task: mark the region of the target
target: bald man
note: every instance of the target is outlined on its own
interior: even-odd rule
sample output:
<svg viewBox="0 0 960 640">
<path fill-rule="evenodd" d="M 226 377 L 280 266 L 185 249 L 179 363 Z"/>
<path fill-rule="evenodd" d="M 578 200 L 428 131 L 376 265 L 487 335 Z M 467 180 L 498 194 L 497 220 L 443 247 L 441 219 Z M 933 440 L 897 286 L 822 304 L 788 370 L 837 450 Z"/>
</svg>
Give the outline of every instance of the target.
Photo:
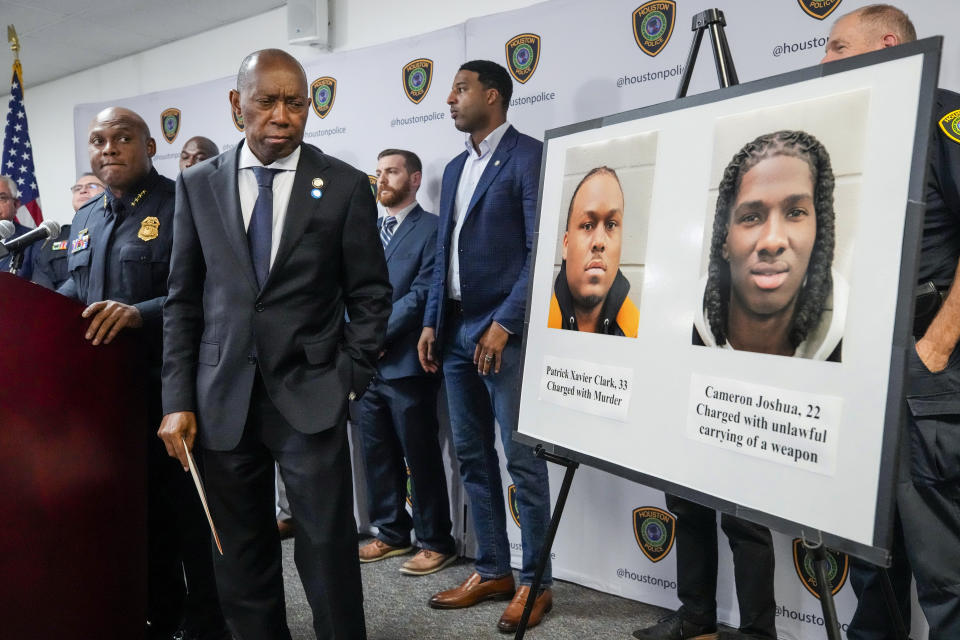
<svg viewBox="0 0 960 640">
<path fill-rule="evenodd" d="M 234 115 L 245 122 L 244 141 L 233 150 L 179 174 L 170 291 L 164 309 L 163 420 L 160 431 L 170 455 L 187 465 L 183 442 L 203 452 L 209 503 L 221 533 L 224 555 L 214 561 L 222 607 L 234 635 L 245 640 L 289 640 L 279 538 L 274 511 L 274 464 L 279 466 L 295 522 L 295 560 L 311 610 L 317 639 L 363 639 L 365 630 L 356 523 L 353 516 L 352 474 L 346 428 L 348 400 L 361 396 L 373 377 L 392 305 L 389 277 L 376 225 L 377 211 L 366 174 L 302 141 L 311 103 L 306 76 L 297 59 L 278 49 L 253 52 L 243 60 L 230 100 Z"/>
<path fill-rule="evenodd" d="M 156 146 L 142 117 L 126 108 L 106 108 L 95 117 L 88 132 L 88 147 L 91 169 L 106 189 L 77 210 L 66 249 L 69 278 L 57 291 L 88 305 L 81 315 L 90 321 L 84 337 L 94 345 L 110 343 L 120 332 L 130 333 L 144 345 L 147 386 L 147 424 L 156 424 L 160 417 L 160 356 L 162 305 L 166 296 L 173 226 L 174 182 L 158 174 L 151 164 Z M 148 441 L 148 640 L 168 640 L 177 632 L 182 638 L 229 639 L 219 607 L 213 576 L 209 536 L 201 506 L 190 481 L 166 455 L 162 443 L 149 432 L 143 435 Z"/>
<path fill-rule="evenodd" d="M 219 149 L 215 143 L 208 138 L 201 136 L 194 136 L 185 143 L 181 151 L 179 161 L 179 168 L 181 172 L 185 169 L 190 167 L 204 160 L 217 156 L 219 153 Z"/>
</svg>

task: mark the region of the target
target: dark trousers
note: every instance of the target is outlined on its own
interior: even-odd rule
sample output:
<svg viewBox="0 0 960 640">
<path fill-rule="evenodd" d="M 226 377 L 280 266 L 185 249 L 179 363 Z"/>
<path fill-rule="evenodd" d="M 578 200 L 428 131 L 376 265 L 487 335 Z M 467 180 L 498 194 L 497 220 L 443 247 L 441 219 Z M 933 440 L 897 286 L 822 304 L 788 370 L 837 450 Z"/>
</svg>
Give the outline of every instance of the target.
<svg viewBox="0 0 960 640">
<path fill-rule="evenodd" d="M 226 630 L 218 599 L 211 555 L 211 537 L 205 515 L 191 477 L 175 459 L 169 457 L 160 439 L 151 434 L 148 449 L 148 615 L 152 633 L 169 635 L 179 627 L 199 633 L 211 633 Z"/>
<path fill-rule="evenodd" d="M 221 537 L 224 556 L 214 555 L 214 564 L 223 613 L 236 640 L 290 640 L 286 617 L 280 542 L 274 511 L 275 461 L 284 480 L 293 517 L 296 521 L 294 558 L 313 616 L 317 639 L 357 640 L 366 638 L 361 581 L 357 550 L 358 535 L 353 514 L 352 477 L 345 423 L 311 436 L 294 430 L 272 403 L 258 374 L 254 385 L 247 422 L 240 443 L 231 451 L 204 450 L 206 485 L 211 511 Z"/>
<path fill-rule="evenodd" d="M 379 375 L 352 408 L 353 423 L 359 430 L 363 447 L 370 517 L 372 524 L 378 528 L 378 539 L 396 548 L 410 545 L 411 527 L 416 533 L 418 546 L 449 555 L 455 551 L 444 467 L 438 439 L 439 426 L 436 413 L 439 381 L 432 378 L 416 376 L 384 381 Z M 407 482 L 407 467 L 409 466 L 413 516 L 412 520 L 405 507 Z"/>
<path fill-rule="evenodd" d="M 678 597 L 682 604 L 680 612 L 682 618 L 698 625 L 710 626 L 716 623 L 716 600 L 718 557 L 718 542 L 715 510 L 668 494 L 666 500 L 667 508 L 677 516 L 676 541 Z M 762 638 L 776 639 L 775 619 L 776 615 L 776 603 L 774 597 L 774 554 L 771 534 L 766 528 L 726 514 L 721 515 L 721 527 L 727 536 L 733 555 L 735 581 L 740 613 L 740 631 Z"/>
</svg>

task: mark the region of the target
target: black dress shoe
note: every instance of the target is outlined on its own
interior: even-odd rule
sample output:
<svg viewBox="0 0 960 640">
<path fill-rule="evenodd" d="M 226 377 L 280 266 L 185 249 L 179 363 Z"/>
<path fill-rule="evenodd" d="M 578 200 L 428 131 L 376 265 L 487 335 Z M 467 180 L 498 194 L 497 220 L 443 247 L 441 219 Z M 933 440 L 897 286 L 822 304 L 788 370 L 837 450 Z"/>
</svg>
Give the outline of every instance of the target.
<svg viewBox="0 0 960 640">
<path fill-rule="evenodd" d="M 639 640 L 717 640 L 717 629 L 715 624 L 711 626 L 698 625 L 684 620 L 680 617 L 679 612 L 675 612 L 661 619 L 653 626 L 634 631 L 632 635 Z"/>
</svg>

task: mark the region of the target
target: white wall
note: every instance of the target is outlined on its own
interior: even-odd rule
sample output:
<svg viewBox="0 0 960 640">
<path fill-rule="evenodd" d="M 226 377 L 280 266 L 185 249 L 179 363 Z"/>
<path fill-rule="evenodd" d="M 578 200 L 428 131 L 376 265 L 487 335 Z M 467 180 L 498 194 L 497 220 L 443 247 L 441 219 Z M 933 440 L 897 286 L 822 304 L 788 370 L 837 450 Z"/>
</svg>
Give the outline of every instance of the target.
<svg viewBox="0 0 960 640">
<path fill-rule="evenodd" d="M 288 45 L 286 38 L 286 6 L 248 19 L 165 45 L 60 79 L 36 86 L 30 86 L 30 58 L 28 50 L 22 53 L 27 113 L 45 219 L 69 222 L 72 217 L 69 188 L 75 181 L 73 111 L 75 104 L 101 101 L 153 92 L 202 82 L 235 74 L 242 58 L 251 51 L 272 47 L 285 49 L 303 62 L 315 61 L 326 53 L 314 47 Z M 537 0 L 486 0 L 482 3 L 452 2 L 448 0 L 411 0 L 402 4 L 388 4 L 378 0 L 330 0 L 331 43 L 335 51 L 369 46 L 439 29 L 475 17 L 535 4 Z M 0 103 L 5 118 L 8 98 L 2 97 Z M 451 79 L 436 79 L 444 84 Z"/>
</svg>

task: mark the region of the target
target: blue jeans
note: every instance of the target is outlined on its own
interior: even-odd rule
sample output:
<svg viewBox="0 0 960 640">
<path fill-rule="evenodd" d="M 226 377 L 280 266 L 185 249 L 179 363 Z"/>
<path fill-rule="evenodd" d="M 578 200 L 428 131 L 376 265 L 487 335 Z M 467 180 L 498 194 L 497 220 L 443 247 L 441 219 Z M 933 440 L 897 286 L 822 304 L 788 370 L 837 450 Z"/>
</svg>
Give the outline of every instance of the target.
<svg viewBox="0 0 960 640">
<path fill-rule="evenodd" d="M 460 468 L 460 473 L 470 504 L 479 550 L 474 569 L 484 578 L 499 578 L 511 573 L 509 540 L 507 536 L 505 502 L 495 441 L 494 418 L 499 423 L 501 440 L 507 459 L 507 469 L 516 487 L 523 550 L 520 583 L 531 585 L 550 519 L 549 481 L 545 462 L 535 457 L 531 447 L 512 441 L 512 433 L 516 430 L 520 401 L 521 338 L 515 335 L 510 337 L 503 351 L 500 373 L 480 376 L 472 359 L 476 345 L 467 334 L 461 317 L 451 317 L 446 328 L 442 362 L 445 379 L 453 440 Z M 549 586 L 552 581 L 549 560 L 543 578 L 543 586 Z"/>
</svg>

